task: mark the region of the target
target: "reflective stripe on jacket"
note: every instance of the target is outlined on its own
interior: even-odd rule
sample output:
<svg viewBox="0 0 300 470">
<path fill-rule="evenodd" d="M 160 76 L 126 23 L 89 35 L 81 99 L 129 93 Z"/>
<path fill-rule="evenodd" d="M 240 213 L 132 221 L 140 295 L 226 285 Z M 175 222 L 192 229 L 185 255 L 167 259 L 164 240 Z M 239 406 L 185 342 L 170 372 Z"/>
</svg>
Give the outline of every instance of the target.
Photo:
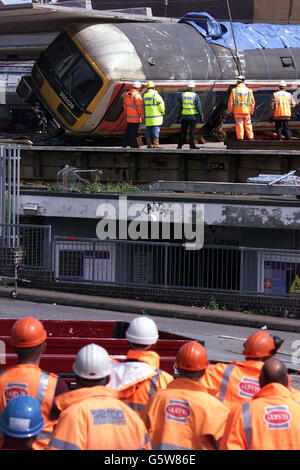
<svg viewBox="0 0 300 470">
<path fill-rule="evenodd" d="M 300 446 L 300 406 L 293 398 L 288 388 L 278 383 L 270 383 L 264 387 L 254 396 L 252 400 L 234 409 L 230 414 L 220 446 L 221 450 L 299 450 Z"/>
<path fill-rule="evenodd" d="M 254 111 L 255 102 L 252 90 L 247 88 L 244 83 L 240 83 L 231 91 L 228 103 L 228 113 L 248 114 L 252 115 Z"/>
<path fill-rule="evenodd" d="M 144 116 L 144 114 L 143 99 L 141 95 L 137 90 L 133 89 L 130 89 L 126 94 L 124 100 L 124 108 L 126 115 L 127 122 L 138 123 L 140 123 Z"/>
<path fill-rule="evenodd" d="M 48 443 L 56 421 L 51 421 L 49 417 L 55 395 L 55 391 L 58 377 L 55 374 L 42 371 L 37 365 L 29 364 L 19 364 L 9 367 L 0 373 L 0 403 L 2 412 L 10 399 L 19 395 L 29 395 L 37 399 L 40 404 L 43 417 L 45 421 L 45 425 L 32 446 L 36 449 L 44 449 Z"/>
<path fill-rule="evenodd" d="M 288 92 L 284 90 L 279 90 L 273 94 L 273 97 L 271 105 L 271 109 L 273 113 L 272 117 L 275 119 L 284 118 L 289 119 L 291 116 L 291 108 L 295 106 L 295 102 L 291 94 Z"/>
<path fill-rule="evenodd" d="M 218 397 L 221 402 L 227 407 L 231 409 L 235 405 L 243 403 L 250 400 L 259 389 L 259 377 L 261 369 L 264 363 L 262 361 L 250 360 L 238 362 L 234 361 L 230 364 L 219 363 L 208 367 L 205 372 L 201 380 L 202 385 L 206 388 L 208 392 Z"/>
<path fill-rule="evenodd" d="M 196 92 L 187 91 L 182 93 L 182 115 L 197 115 L 198 113 L 196 106 Z"/>
<path fill-rule="evenodd" d="M 57 397 L 56 402 L 61 411 L 60 416 L 48 447 L 49 450 L 150 450 L 151 448 L 147 431 L 141 419 L 128 407 L 117 398 L 117 392 L 109 387 L 101 386 L 96 386 L 87 388 L 81 388 L 68 392 Z"/>
<path fill-rule="evenodd" d="M 200 383 L 186 378 L 177 378 L 168 385 L 167 389 L 157 392 L 150 400 L 141 416 L 148 430 L 152 449 L 159 450 L 214 450 L 213 441 L 217 441 L 221 439 L 224 431 L 226 421 L 230 411 L 214 397 L 205 392 L 205 390 Z"/>
<path fill-rule="evenodd" d="M 162 125 L 163 121 L 163 116 L 165 111 L 165 107 L 164 102 L 162 98 L 156 90 L 150 89 L 144 93 L 143 98 L 144 107 L 145 123 L 146 126 L 158 126 Z"/>
<path fill-rule="evenodd" d="M 128 350 L 126 361 L 114 366 L 111 375 L 109 386 L 118 390 L 118 397 L 140 416 L 145 406 L 154 393 L 160 390 L 165 389 L 170 382 L 174 380 L 172 376 L 159 368 L 160 359 L 158 354 L 153 351 L 144 351 Z"/>
</svg>

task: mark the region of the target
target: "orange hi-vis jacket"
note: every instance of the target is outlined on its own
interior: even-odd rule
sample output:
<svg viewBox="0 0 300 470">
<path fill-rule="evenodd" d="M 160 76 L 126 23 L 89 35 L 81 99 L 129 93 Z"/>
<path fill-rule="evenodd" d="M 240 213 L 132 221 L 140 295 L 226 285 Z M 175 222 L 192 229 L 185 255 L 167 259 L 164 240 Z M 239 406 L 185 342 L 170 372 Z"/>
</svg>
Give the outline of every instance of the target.
<svg viewBox="0 0 300 470">
<path fill-rule="evenodd" d="M 288 92 L 284 90 L 280 90 L 274 93 L 273 92 L 273 96 L 271 104 L 271 111 L 273 111 L 272 117 L 275 119 L 290 119 L 291 115 L 291 108 L 295 107 L 295 102 L 291 94 Z"/>
<path fill-rule="evenodd" d="M 263 361 L 251 360 L 245 361 L 233 361 L 229 364 L 219 363 L 210 366 L 206 369 L 205 373 L 201 379 L 201 383 L 205 388 L 207 392 L 215 396 L 228 408 L 231 409 L 235 406 L 248 401 L 260 390 L 259 381 L 259 376 L 264 363 Z M 300 392 L 290 386 L 291 379 L 289 378 L 289 389 L 294 399 L 300 404 Z"/>
<path fill-rule="evenodd" d="M 230 364 L 218 363 L 207 368 L 201 380 L 202 385 L 207 389 L 208 393 L 216 396 L 224 405 L 230 409 L 236 405 L 249 401 L 260 388 L 259 383 L 259 375 L 264 362 L 255 360 L 239 361 L 234 361 Z"/>
<path fill-rule="evenodd" d="M 135 89 L 130 89 L 126 94 L 124 98 L 124 108 L 127 118 L 127 122 L 134 123 L 140 123 L 144 116 L 144 112 L 143 99 L 140 93 Z"/>
<path fill-rule="evenodd" d="M 299 404 L 295 402 L 288 388 L 278 383 L 270 383 L 264 387 L 248 402 L 232 410 L 228 419 L 223 437 L 220 446 L 221 450 L 300 450 L 300 408 Z"/>
<path fill-rule="evenodd" d="M 246 87 L 245 83 L 239 83 L 236 87 L 232 89 L 229 99 L 228 104 L 228 112 L 231 113 L 240 115 L 243 114 L 248 115 L 246 114 L 252 115 L 254 111 L 255 106 L 255 102 L 252 90 Z"/>
<path fill-rule="evenodd" d="M 170 382 L 174 380 L 173 376 L 159 368 L 160 362 L 159 355 L 154 351 L 145 351 L 129 350 L 125 361 L 114 366 L 110 378 L 109 386 L 118 390 L 118 397 L 140 416 L 151 396 L 159 390 L 165 389 Z"/>
<path fill-rule="evenodd" d="M 42 371 L 37 365 L 29 364 L 16 364 L 0 372 L 0 403 L 1 411 L 3 411 L 10 399 L 20 395 L 28 395 L 37 399 L 40 404 L 43 417 L 45 421 L 45 425 L 33 445 L 34 450 L 44 450 L 50 439 L 56 421 L 51 421 L 49 417 L 55 395 L 55 391 L 58 377 L 55 374 Z"/>
<path fill-rule="evenodd" d="M 88 388 L 81 388 L 59 395 L 55 401 L 61 412 L 47 450 L 151 450 L 148 434 L 144 424 L 140 418 L 128 407 L 117 398 L 117 392 L 109 387 L 103 386 L 96 386 Z"/>
<path fill-rule="evenodd" d="M 168 385 L 167 389 L 157 392 L 151 399 L 145 408 L 142 414 L 142 418 L 148 430 L 152 449 L 157 450 L 214 450 L 216 442 L 220 440 L 223 434 L 225 428 L 225 424 L 230 411 L 215 398 L 207 393 L 200 383 L 189 379 L 180 377 L 175 379 Z"/>
</svg>

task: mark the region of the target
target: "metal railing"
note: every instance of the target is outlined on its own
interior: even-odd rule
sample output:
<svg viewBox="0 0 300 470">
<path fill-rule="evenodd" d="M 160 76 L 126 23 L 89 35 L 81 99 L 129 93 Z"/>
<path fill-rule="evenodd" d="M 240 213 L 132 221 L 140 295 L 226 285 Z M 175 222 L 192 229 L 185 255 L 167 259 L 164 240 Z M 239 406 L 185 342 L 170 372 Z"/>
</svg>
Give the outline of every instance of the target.
<svg viewBox="0 0 300 470">
<path fill-rule="evenodd" d="M 300 255 L 299 251 L 266 249 L 230 246 L 205 246 L 200 250 L 186 250 L 183 244 L 177 243 L 150 242 L 119 240 L 103 241 L 96 239 L 91 239 L 64 237 L 55 237 L 53 243 L 53 268 L 55 281 L 60 282 L 84 283 L 92 286 L 96 284 L 113 284 L 181 289 L 217 291 L 236 293 L 289 296 L 300 295 Z"/>
<path fill-rule="evenodd" d="M 0 235 L 2 239 L 6 241 L 6 245 L 10 247 L 14 246 L 18 246 L 18 238 L 15 230 L 17 225 L 19 224 L 19 209 L 20 187 L 20 150 L 18 147 L 9 145 L 3 146 L 0 145 L 0 218 L 1 230 Z"/>
<path fill-rule="evenodd" d="M 52 268 L 52 237 L 51 226 L 23 224 L 0 224 L 0 267 L 5 268 L 13 267 L 17 264 L 25 268 L 51 270 Z"/>
</svg>

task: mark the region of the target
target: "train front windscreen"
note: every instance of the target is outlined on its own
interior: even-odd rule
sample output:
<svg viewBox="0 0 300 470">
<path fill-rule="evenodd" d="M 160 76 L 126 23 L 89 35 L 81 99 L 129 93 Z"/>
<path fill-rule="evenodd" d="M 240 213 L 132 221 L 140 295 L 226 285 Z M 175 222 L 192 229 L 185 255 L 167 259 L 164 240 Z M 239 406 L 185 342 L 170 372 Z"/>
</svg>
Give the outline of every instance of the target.
<svg viewBox="0 0 300 470">
<path fill-rule="evenodd" d="M 75 115 L 82 114 L 74 109 L 78 107 L 83 111 L 85 110 L 104 84 L 101 78 L 95 71 L 81 52 L 71 40 L 67 33 L 63 32 L 57 38 L 42 54 L 38 62 L 38 66 L 48 82 L 51 86 L 64 102 L 64 103 Z"/>
</svg>

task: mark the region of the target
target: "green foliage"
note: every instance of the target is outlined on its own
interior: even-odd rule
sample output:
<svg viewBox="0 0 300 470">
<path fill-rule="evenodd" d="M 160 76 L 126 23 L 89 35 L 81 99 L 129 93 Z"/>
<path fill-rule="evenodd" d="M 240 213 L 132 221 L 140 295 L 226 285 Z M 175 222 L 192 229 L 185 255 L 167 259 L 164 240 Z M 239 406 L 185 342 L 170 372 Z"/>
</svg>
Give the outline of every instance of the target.
<svg viewBox="0 0 300 470">
<path fill-rule="evenodd" d="M 85 185 L 81 183 L 76 183 L 68 190 L 72 192 L 89 193 L 101 193 L 105 192 L 112 193 L 118 193 L 135 192 L 139 191 L 139 186 L 134 185 L 130 182 L 105 183 L 101 183 L 97 181 L 93 181 Z M 48 190 L 53 191 L 62 191 L 62 187 L 59 183 L 48 187 Z"/>
<path fill-rule="evenodd" d="M 218 310 L 220 309 L 219 305 L 215 299 L 216 298 L 212 297 L 209 302 L 209 303 L 206 308 L 210 310 Z"/>
</svg>

